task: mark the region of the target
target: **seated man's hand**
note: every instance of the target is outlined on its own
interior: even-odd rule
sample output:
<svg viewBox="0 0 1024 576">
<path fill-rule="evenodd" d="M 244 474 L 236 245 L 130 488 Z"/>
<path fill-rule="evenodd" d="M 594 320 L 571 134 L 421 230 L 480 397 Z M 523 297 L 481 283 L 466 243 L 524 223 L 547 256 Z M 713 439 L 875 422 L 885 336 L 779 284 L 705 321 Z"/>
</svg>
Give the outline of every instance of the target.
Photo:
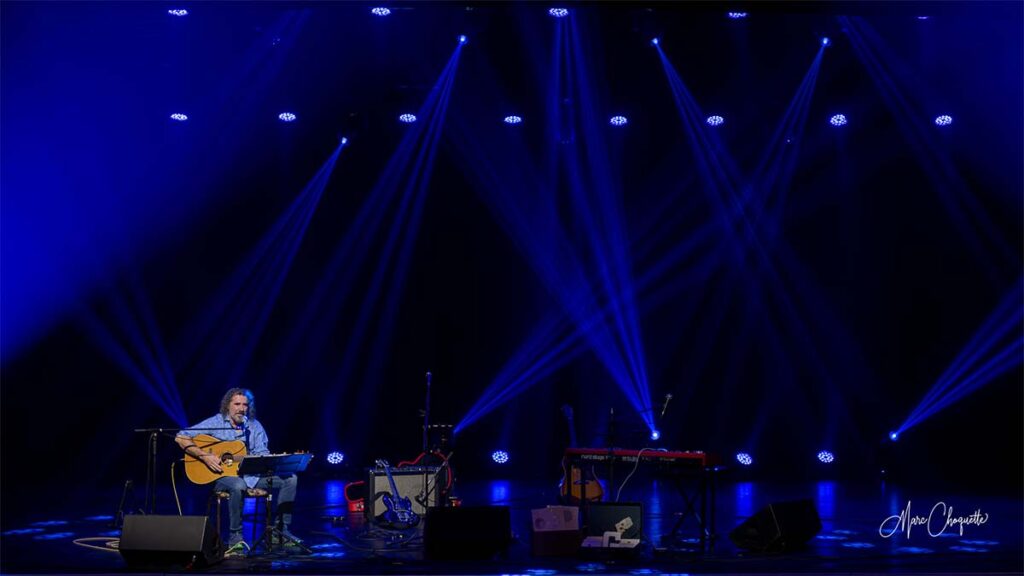
<svg viewBox="0 0 1024 576">
<path fill-rule="evenodd" d="M 220 463 L 220 458 L 214 454 L 208 453 L 204 453 L 201 459 L 210 470 L 214 472 L 221 473 L 222 469 Z"/>
</svg>

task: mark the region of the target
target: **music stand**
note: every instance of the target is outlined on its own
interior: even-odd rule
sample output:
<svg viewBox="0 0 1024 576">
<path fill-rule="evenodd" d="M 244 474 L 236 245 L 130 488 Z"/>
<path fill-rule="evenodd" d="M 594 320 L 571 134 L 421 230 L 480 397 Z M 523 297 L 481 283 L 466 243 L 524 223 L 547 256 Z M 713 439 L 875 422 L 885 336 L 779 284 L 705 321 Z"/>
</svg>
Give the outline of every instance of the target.
<svg viewBox="0 0 1024 576">
<path fill-rule="evenodd" d="M 273 549 L 274 535 L 278 538 L 280 542 L 289 541 L 296 545 L 306 553 L 312 553 L 312 550 L 293 537 L 285 534 L 278 530 L 272 521 L 271 511 L 273 499 L 273 477 L 297 473 L 305 470 L 313 455 L 307 453 L 295 454 L 247 456 L 243 459 L 238 471 L 239 477 L 250 476 L 268 477 L 266 512 L 267 516 L 263 535 L 259 542 L 254 543 L 253 550 L 262 542 L 268 552 Z"/>
</svg>

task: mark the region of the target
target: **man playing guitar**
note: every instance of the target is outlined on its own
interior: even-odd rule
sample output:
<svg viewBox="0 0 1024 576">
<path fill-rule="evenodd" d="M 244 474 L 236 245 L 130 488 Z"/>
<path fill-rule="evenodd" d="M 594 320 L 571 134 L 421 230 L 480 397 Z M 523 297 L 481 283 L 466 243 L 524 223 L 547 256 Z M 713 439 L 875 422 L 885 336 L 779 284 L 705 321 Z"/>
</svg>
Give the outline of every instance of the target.
<svg viewBox="0 0 1024 576">
<path fill-rule="evenodd" d="M 256 418 L 254 396 L 250 390 L 242 388 L 231 388 L 222 397 L 219 413 L 179 432 L 175 440 L 186 453 L 186 473 L 190 465 L 205 468 L 201 470 L 210 480 L 195 480 L 190 473 L 189 478 L 202 483 L 215 480 L 214 491 L 223 491 L 229 493 L 230 533 L 226 555 L 244 554 L 249 548 L 242 535 L 242 516 L 244 493 L 250 489 L 279 489 L 278 508 L 283 535 L 292 540 L 300 541 L 289 532 L 297 486 L 297 475 L 262 477 L 250 476 L 238 477 L 237 470 L 241 459 L 246 455 L 269 455 L 268 437 L 264 428 Z"/>
</svg>

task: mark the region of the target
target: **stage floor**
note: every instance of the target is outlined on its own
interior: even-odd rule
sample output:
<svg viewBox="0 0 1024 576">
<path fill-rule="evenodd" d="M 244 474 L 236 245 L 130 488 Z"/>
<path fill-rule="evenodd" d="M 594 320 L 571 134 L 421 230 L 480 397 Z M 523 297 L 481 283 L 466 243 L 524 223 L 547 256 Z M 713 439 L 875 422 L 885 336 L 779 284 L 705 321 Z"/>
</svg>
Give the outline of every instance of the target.
<svg viewBox="0 0 1024 576">
<path fill-rule="evenodd" d="M 672 533 L 685 504 L 670 483 L 649 478 L 633 478 L 619 500 L 643 504 L 643 545 L 636 558 L 606 558 L 590 556 L 534 557 L 531 552 L 531 509 L 556 503 L 557 488 L 549 482 L 491 480 L 459 483 L 456 490 L 465 505 L 500 505 L 510 507 L 514 540 L 506 555 L 490 561 L 425 561 L 421 533 L 415 529 L 401 535 L 374 527 L 358 515 L 347 514 L 343 494 L 344 481 L 302 478 L 293 531 L 304 538 L 312 553 L 278 552 L 226 559 L 203 572 L 385 574 L 531 574 L 780 573 L 1018 573 L 1024 571 L 1024 501 L 1021 497 L 910 490 L 884 483 L 858 484 L 830 481 L 786 483 L 724 479 L 717 488 L 716 533 L 711 550 L 701 551 L 696 536 L 700 534 L 692 517 L 685 520 L 681 533 Z M 3 516 L 2 565 L 3 573 L 131 573 L 118 552 L 80 546 L 76 541 L 104 548 L 120 534 L 113 526 L 113 515 L 121 495 L 119 491 L 80 501 L 79 507 Z M 814 502 L 824 527 L 802 550 L 760 555 L 738 550 L 728 538 L 729 531 L 769 503 L 806 498 Z M 886 518 L 905 511 L 909 502 L 913 516 L 927 516 L 940 501 L 953 508 L 955 518 L 979 512 L 988 517 L 983 525 L 949 526 L 941 535 L 931 535 L 927 525 L 911 525 L 886 538 L 879 533 Z M 180 495 L 185 514 L 203 514 L 205 490 L 191 486 Z M 170 489 L 159 493 L 158 512 L 168 514 L 177 510 Z M 941 510 L 934 514 L 930 531 L 942 529 Z"/>
</svg>

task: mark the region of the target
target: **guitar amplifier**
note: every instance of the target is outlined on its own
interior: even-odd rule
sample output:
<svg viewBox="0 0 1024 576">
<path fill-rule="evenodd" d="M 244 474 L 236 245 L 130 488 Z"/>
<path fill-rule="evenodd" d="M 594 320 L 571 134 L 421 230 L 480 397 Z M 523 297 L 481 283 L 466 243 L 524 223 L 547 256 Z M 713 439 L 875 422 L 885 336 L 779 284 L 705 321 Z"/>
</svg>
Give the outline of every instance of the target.
<svg viewBox="0 0 1024 576">
<path fill-rule="evenodd" d="M 427 507 L 438 507 L 438 495 L 446 479 L 446 474 L 437 474 L 441 467 L 434 466 L 409 466 L 400 468 L 392 468 L 391 473 L 400 496 L 410 498 L 413 512 L 421 516 L 425 515 Z M 375 518 L 384 512 L 386 508 L 382 500 L 383 495 L 392 493 L 388 478 L 383 468 L 372 468 L 368 470 L 367 495 L 365 512 L 368 518 Z M 426 485 L 426 493 L 423 492 Z"/>
</svg>

